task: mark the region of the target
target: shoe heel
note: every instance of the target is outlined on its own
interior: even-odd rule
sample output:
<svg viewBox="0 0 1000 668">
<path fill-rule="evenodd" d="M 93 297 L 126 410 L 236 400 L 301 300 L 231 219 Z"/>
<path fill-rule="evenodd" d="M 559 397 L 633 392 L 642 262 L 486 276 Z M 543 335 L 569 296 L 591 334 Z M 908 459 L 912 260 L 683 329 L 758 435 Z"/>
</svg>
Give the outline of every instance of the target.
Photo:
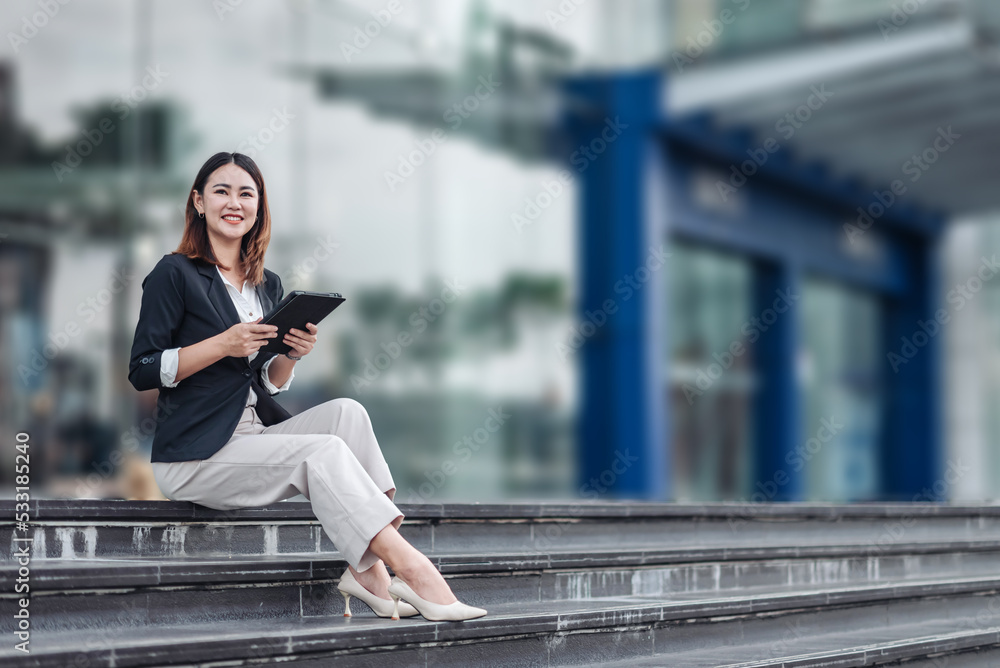
<svg viewBox="0 0 1000 668">
<path fill-rule="evenodd" d="M 400 598 L 397 596 L 390 593 L 390 595 L 394 602 L 393 611 L 391 618 L 393 620 L 400 620 L 398 612 L 398 607 Z"/>
<path fill-rule="evenodd" d="M 345 606 L 344 611 L 344 617 L 352 617 L 352 612 L 351 614 L 349 603 L 351 594 L 341 591 L 342 596 L 343 594 Z"/>
</svg>

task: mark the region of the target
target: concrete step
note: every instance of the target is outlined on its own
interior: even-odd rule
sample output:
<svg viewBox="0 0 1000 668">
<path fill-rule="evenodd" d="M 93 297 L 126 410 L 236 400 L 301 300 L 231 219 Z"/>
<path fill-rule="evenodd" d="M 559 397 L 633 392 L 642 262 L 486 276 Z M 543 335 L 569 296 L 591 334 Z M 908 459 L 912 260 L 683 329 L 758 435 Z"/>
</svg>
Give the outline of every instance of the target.
<svg viewBox="0 0 1000 668">
<path fill-rule="evenodd" d="M 572 665 L 647 660 L 649 665 L 714 666 L 742 664 L 767 651 L 765 666 L 884 665 L 905 659 L 924 659 L 943 652 L 992 648 L 1000 644 L 1000 626 L 993 611 L 1000 610 L 1000 577 L 982 577 L 857 586 L 822 587 L 807 591 L 777 591 L 665 601 L 650 596 L 514 603 L 493 605 L 488 617 L 461 623 L 329 617 L 167 624 L 83 630 L 39 631 L 32 635 L 31 655 L 20 655 L 8 646 L 0 648 L 0 662 L 5 666 L 164 666 L 219 661 L 231 666 L 291 659 L 297 666 L 352 665 L 434 666 L 505 665 Z M 835 652 L 850 653 L 845 660 L 831 658 Z"/>
<path fill-rule="evenodd" d="M 552 553 L 544 559 L 532 554 L 430 555 L 461 600 L 487 607 L 505 603 L 639 596 L 654 596 L 666 600 L 768 590 L 806 591 L 816 587 L 997 575 L 1000 562 L 1000 544 L 989 540 L 961 543 L 899 544 L 882 556 L 855 557 L 853 546 L 803 550 L 813 554 L 788 558 L 788 548 L 753 548 L 750 556 L 739 550 L 619 550 L 614 552 Z M 32 608 L 35 629 L 95 628 L 123 624 L 153 624 L 190 617 L 194 609 L 202 621 L 305 617 L 342 614 L 344 601 L 335 587 L 347 564 L 339 556 L 293 555 L 242 556 L 223 558 L 137 558 L 45 560 L 31 563 Z M 17 564 L 0 565 L 0 601 L 16 599 Z M 374 616 L 367 606 L 352 599 L 352 614 Z"/>
<path fill-rule="evenodd" d="M 1000 627 L 984 628 L 971 630 L 936 620 L 930 623 L 903 625 L 864 634 L 865 645 L 854 645 L 862 639 L 856 632 L 814 633 L 805 638 L 776 642 L 744 643 L 736 647 L 657 654 L 644 658 L 588 664 L 605 668 L 643 668 L 668 665 L 682 665 L 688 668 L 785 668 L 791 666 L 817 668 L 841 668 L 849 666 L 904 666 L 908 668 L 1000 668 Z M 742 661 L 732 661 L 736 648 Z M 955 626 L 959 629 L 949 632 L 944 630 Z"/>
<path fill-rule="evenodd" d="M 267 507 L 220 511 L 178 502 L 41 500 L 29 504 L 31 639 L 31 655 L 0 646 L 0 666 L 130 666 L 251 665 L 289 661 L 298 666 L 359 665 L 637 665 L 718 666 L 740 664 L 776 666 L 914 665 L 946 656 L 950 668 L 996 662 L 1000 608 L 1000 506 L 957 506 L 941 504 L 715 504 L 695 506 L 630 503 L 451 504 L 404 506 L 403 533 L 438 565 L 461 600 L 489 608 L 490 616 L 464 623 L 434 623 L 418 618 L 393 622 L 374 617 L 367 606 L 352 600 L 355 617 L 345 620 L 336 582 L 346 566 L 305 502 L 283 502 Z M 11 560 L 23 534 L 7 519 L 0 523 L 0 632 L 13 639 L 15 591 L 20 565 Z M 5 518 L 14 518 L 14 502 L 0 501 Z"/>
<path fill-rule="evenodd" d="M 462 553 L 507 552 L 538 553 L 635 548 L 694 547 L 709 548 L 756 546 L 818 547 L 841 544 L 866 545 L 866 554 L 880 554 L 884 548 L 900 542 L 1000 540 L 1000 506 L 956 506 L 941 504 L 721 504 L 695 505 L 582 502 L 578 504 L 544 503 L 502 504 L 440 504 L 400 505 L 407 517 L 401 532 L 423 552 Z M 261 508 L 219 511 L 184 502 L 139 502 L 104 500 L 42 500 L 29 502 L 30 534 L 34 541 L 33 559 L 52 558 L 147 556 L 210 556 L 321 553 L 336 552 L 306 502 L 284 502 Z M 11 521 L 0 524 L 0 558 L 11 558 L 15 527 Z M 0 500 L 0 513 L 14 517 L 13 500 Z"/>
</svg>

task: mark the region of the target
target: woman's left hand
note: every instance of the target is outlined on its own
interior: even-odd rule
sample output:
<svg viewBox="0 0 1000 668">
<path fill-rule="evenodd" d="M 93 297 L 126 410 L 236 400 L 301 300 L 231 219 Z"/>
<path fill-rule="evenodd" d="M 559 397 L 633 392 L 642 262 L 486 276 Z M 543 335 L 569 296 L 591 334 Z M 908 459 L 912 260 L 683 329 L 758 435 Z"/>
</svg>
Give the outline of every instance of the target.
<svg viewBox="0 0 1000 668">
<path fill-rule="evenodd" d="M 282 340 L 293 349 L 289 354 L 299 357 L 306 355 L 312 350 L 317 338 L 318 327 L 312 323 L 307 323 L 306 326 L 309 331 L 307 332 L 291 327 L 289 331 Z"/>
</svg>

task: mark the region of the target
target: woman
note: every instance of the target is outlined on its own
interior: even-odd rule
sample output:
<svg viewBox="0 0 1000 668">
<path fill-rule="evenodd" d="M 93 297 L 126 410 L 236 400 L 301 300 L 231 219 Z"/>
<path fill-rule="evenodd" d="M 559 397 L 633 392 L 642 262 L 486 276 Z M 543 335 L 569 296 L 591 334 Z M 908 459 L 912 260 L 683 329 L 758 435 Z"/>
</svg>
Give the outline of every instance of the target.
<svg viewBox="0 0 1000 668">
<path fill-rule="evenodd" d="M 353 399 L 334 399 L 292 417 L 270 396 L 289 387 L 295 364 L 312 351 L 318 335 L 317 325 L 308 322 L 307 331 L 292 329 L 283 339 L 293 351 L 284 355 L 258 350 L 276 335 L 276 327 L 260 324 L 261 316 L 285 295 L 278 276 L 263 266 L 271 224 L 264 181 L 256 164 L 246 154 L 221 152 L 211 157 L 200 169 L 187 200 L 185 230 L 178 250 L 163 257 L 144 280 L 142 301 L 131 354 L 129 380 L 137 390 L 159 389 L 151 462 L 156 481 L 167 498 L 191 501 L 217 510 L 267 505 L 302 493 L 311 502 L 314 513 L 349 565 L 338 585 L 345 598 L 345 616 L 350 616 L 349 596 L 361 598 L 379 617 L 420 615 L 433 620 L 461 620 L 484 616 L 487 611 L 460 603 L 430 561 L 397 532 L 404 516 L 392 502 L 396 489 L 364 408 Z M 385 564 L 391 566 L 397 576 L 390 580 Z"/>
</svg>

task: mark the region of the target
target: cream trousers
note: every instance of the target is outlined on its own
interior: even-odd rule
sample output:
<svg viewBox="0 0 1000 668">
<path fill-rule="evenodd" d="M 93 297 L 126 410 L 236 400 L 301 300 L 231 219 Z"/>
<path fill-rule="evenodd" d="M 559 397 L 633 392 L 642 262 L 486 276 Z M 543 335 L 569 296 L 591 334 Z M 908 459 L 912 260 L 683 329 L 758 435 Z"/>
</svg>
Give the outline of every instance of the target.
<svg viewBox="0 0 1000 668">
<path fill-rule="evenodd" d="M 366 409 L 354 399 L 341 398 L 328 401 L 272 426 L 263 426 L 253 406 L 247 406 L 231 440 L 211 457 L 201 460 L 152 463 L 154 477 L 164 495 L 171 500 L 186 501 L 221 510 L 263 506 L 301 494 L 311 502 L 313 512 L 338 550 L 357 571 L 365 571 L 379 560 L 368 548 L 372 538 L 389 524 L 398 528 L 404 516 L 391 500 L 396 487 L 379 447 Z"/>
</svg>

